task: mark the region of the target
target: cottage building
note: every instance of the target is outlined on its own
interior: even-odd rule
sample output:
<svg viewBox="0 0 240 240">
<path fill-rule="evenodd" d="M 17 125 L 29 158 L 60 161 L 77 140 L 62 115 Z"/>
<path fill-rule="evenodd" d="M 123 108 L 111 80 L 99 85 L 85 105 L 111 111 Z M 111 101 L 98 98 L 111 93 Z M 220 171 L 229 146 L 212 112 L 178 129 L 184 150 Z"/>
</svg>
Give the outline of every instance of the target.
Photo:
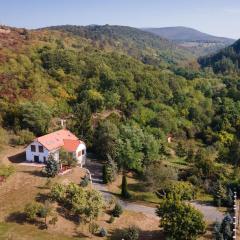
<svg viewBox="0 0 240 240">
<path fill-rule="evenodd" d="M 55 160 L 59 162 L 59 153 L 62 148 L 74 157 L 77 161 L 80 166 L 84 165 L 86 161 L 86 146 L 84 142 L 80 140 L 72 133 L 69 130 L 64 129 L 36 138 L 32 143 L 27 146 L 26 151 L 26 160 L 30 162 L 45 163 L 48 158 L 51 154 Z"/>
</svg>

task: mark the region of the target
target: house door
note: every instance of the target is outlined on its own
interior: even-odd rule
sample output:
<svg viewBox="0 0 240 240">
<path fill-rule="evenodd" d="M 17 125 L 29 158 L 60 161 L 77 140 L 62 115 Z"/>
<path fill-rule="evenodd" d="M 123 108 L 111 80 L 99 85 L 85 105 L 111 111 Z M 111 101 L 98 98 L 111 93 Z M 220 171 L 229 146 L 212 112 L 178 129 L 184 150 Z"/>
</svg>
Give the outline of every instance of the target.
<svg viewBox="0 0 240 240">
<path fill-rule="evenodd" d="M 35 162 L 39 163 L 39 156 L 34 156 L 34 162 Z"/>
</svg>

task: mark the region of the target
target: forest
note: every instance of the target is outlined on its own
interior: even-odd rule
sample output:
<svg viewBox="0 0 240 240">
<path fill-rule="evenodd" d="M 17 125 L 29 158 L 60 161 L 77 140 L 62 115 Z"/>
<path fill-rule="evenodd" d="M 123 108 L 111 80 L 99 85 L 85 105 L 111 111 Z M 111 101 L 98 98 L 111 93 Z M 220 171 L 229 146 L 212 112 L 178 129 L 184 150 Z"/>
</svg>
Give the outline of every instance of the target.
<svg viewBox="0 0 240 240">
<path fill-rule="evenodd" d="M 214 55 L 196 59 L 187 51 L 148 33 L 139 38 L 139 32 L 124 27 L 120 29 L 108 26 L 96 27 L 59 26 L 36 30 L 14 29 L 8 34 L 1 34 L 0 45 L 0 144 L 27 144 L 36 136 L 45 134 L 60 127 L 55 120 L 61 118 L 67 119 L 67 127 L 87 143 L 88 149 L 106 162 L 106 168 L 113 169 L 116 164 L 118 171 L 131 171 L 148 183 L 147 187 L 160 196 L 175 193 L 182 199 L 192 200 L 196 192 L 212 196 L 214 203 L 218 206 L 231 206 L 232 191 L 239 190 L 240 176 L 239 166 L 240 162 L 240 103 L 239 46 L 238 42 Z M 106 176 L 106 181 L 111 181 L 111 170 L 110 176 Z M 170 135 L 172 139 L 171 144 L 167 140 Z"/>
</svg>

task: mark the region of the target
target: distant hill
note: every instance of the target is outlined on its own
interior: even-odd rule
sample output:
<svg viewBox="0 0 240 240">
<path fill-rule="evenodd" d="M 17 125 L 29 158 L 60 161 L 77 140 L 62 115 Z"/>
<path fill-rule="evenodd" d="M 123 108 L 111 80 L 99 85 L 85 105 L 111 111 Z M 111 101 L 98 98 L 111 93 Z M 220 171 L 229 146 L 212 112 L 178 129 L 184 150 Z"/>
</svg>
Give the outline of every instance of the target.
<svg viewBox="0 0 240 240">
<path fill-rule="evenodd" d="M 142 30 L 147 31 L 153 33 L 161 37 L 172 40 L 177 42 L 184 41 L 182 42 L 187 41 L 192 42 L 190 41 L 203 42 L 209 42 L 224 43 L 228 43 L 230 44 L 234 42 L 234 39 L 226 38 L 222 37 L 218 37 L 208 34 L 199 31 L 192 28 L 184 27 L 165 27 L 163 28 L 145 28 Z"/>
<path fill-rule="evenodd" d="M 239 66 L 240 60 L 240 39 L 233 44 L 232 45 L 221 50 L 217 53 L 212 55 L 200 58 L 199 61 L 200 65 L 204 68 L 207 67 L 211 67 L 215 73 L 222 73 L 227 74 L 235 72 L 239 73 L 240 71 L 240 64 Z"/>
<path fill-rule="evenodd" d="M 154 64 L 159 62 L 168 64 L 181 62 L 182 63 L 194 57 L 188 50 L 180 46 L 173 42 L 158 36 L 152 33 L 147 32 L 140 29 L 130 27 L 126 26 L 106 25 L 72 26 L 74 25 L 65 25 L 63 26 L 55 26 L 47 28 L 47 29 L 67 32 L 80 37 L 88 39 L 98 47 L 108 51 L 115 50 L 134 57 L 140 60 L 145 63 Z"/>
<path fill-rule="evenodd" d="M 143 30 L 154 34 L 161 37 L 171 40 L 176 43 L 191 50 L 194 54 L 199 55 L 199 56 L 204 55 L 218 51 L 220 49 L 232 44 L 236 40 L 232 39 L 223 37 L 219 37 L 204 33 L 194 29 L 185 27 L 165 27 L 163 28 L 145 28 L 141 30 Z"/>
</svg>

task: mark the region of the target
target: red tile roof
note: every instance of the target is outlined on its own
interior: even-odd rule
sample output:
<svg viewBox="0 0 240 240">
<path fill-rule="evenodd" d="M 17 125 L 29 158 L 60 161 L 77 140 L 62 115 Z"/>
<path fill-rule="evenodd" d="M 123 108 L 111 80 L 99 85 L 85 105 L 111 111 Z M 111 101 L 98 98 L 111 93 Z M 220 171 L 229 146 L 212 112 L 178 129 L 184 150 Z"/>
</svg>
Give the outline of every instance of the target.
<svg viewBox="0 0 240 240">
<path fill-rule="evenodd" d="M 78 145 L 82 143 L 80 142 L 82 141 L 78 140 L 64 139 L 63 142 L 64 142 L 63 149 L 67 151 L 68 152 L 74 152 L 76 151 L 78 146 L 80 146 Z"/>
<path fill-rule="evenodd" d="M 69 149 L 74 149 L 76 144 L 81 142 L 76 136 L 69 131 L 65 129 L 63 129 L 40 137 L 39 136 L 36 140 L 49 150 L 51 151 L 52 150 L 57 149 L 64 146 L 66 141 L 66 150 Z M 69 141 L 70 139 L 70 143 Z"/>
</svg>

